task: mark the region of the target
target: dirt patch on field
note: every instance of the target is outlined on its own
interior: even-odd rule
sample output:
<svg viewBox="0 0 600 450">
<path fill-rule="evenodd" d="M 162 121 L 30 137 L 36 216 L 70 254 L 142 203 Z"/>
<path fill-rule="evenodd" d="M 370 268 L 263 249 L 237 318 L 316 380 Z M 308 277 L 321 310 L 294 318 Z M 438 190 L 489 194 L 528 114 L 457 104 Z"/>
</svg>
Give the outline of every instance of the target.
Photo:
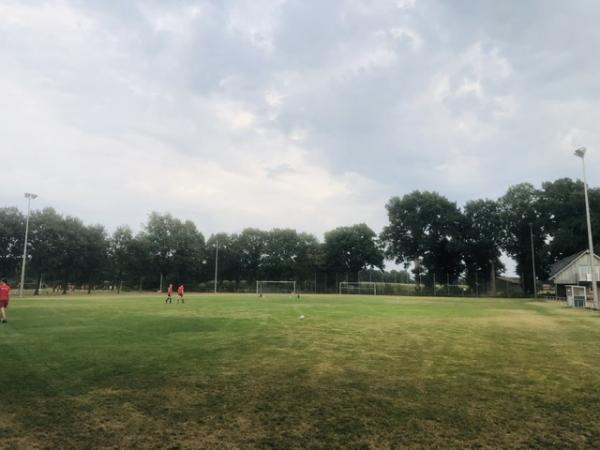
<svg viewBox="0 0 600 450">
<path fill-rule="evenodd" d="M 550 316 L 539 314 L 534 311 L 512 310 L 494 310 L 495 315 L 473 318 L 472 322 L 485 326 L 495 326 L 522 329 L 537 329 L 554 328 L 558 323 L 557 318 Z"/>
<path fill-rule="evenodd" d="M 44 448 L 44 443 L 29 433 L 15 418 L 13 414 L 3 414 L 0 423 L 0 448 L 20 450 L 39 449 Z"/>
<path fill-rule="evenodd" d="M 28 429 L 23 424 L 19 422 L 16 415 L 5 412 L 3 412 L 0 422 L 0 448 L 17 449 L 38 449 L 44 447 L 44 441 L 32 436 Z"/>
</svg>

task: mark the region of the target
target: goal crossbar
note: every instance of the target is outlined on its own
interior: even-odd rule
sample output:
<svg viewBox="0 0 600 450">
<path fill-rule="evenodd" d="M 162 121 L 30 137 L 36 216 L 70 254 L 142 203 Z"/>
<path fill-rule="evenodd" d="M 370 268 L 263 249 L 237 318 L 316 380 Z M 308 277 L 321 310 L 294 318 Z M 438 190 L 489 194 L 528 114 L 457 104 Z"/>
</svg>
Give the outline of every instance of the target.
<svg viewBox="0 0 600 450">
<path fill-rule="evenodd" d="M 284 292 L 292 294 L 296 294 L 296 281 L 287 281 L 265 280 L 261 280 L 256 282 L 256 291 L 257 295 L 263 294 L 265 286 L 273 285 L 275 288 L 279 286 L 283 289 L 287 284 L 288 288 Z"/>
<path fill-rule="evenodd" d="M 344 281 L 339 283 L 339 294 L 347 293 L 373 295 L 377 295 L 377 282 L 350 282 Z"/>
</svg>

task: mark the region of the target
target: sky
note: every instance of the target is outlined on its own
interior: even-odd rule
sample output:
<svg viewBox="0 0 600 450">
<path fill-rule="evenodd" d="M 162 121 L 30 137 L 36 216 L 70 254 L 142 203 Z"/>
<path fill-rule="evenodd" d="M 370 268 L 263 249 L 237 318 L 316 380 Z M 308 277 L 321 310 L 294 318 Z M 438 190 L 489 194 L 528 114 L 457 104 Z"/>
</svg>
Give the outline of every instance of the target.
<svg viewBox="0 0 600 450">
<path fill-rule="evenodd" d="M 249 226 L 265 229 L 289 227 L 318 235 L 335 227 L 365 222 L 378 233 L 387 222 L 385 205 L 389 198 L 420 190 L 435 190 L 461 205 L 474 198 L 499 198 L 511 184 L 581 176 L 581 163 L 571 154 L 576 147 L 586 145 L 589 182 L 598 186 L 600 174 L 600 58 L 600 3 L 594 1 L 400 0 L 140 1 L 100 0 L 46 1 L 0 0 L 0 163 L 2 167 L 0 206 L 25 207 L 24 191 L 38 193 L 34 208 L 52 206 L 61 213 L 78 216 L 86 223 L 102 223 L 110 230 L 124 223 L 138 230 L 151 211 L 167 212 L 193 221 L 206 236 L 218 231 L 235 232 Z"/>
</svg>

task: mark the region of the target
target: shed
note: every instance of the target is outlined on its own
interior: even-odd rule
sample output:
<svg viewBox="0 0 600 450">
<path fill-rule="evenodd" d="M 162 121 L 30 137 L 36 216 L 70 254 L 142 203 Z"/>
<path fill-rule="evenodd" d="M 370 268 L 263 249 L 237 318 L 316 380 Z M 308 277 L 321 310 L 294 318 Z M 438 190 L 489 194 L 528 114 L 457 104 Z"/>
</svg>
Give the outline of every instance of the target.
<svg viewBox="0 0 600 450">
<path fill-rule="evenodd" d="M 521 280 L 519 277 L 499 276 L 496 279 L 498 296 L 499 295 L 506 297 L 519 297 L 523 296 L 523 292 L 522 287 Z"/>
<path fill-rule="evenodd" d="M 589 296 L 592 292 L 591 271 L 589 260 L 589 251 L 583 251 L 566 257 L 552 264 L 549 279 L 554 282 L 556 299 L 566 300 L 566 286 L 570 285 L 585 286 L 587 287 L 588 298 L 586 306 L 592 306 L 593 299 Z M 594 253 L 594 259 L 593 263 L 596 283 L 600 281 L 600 257 Z"/>
</svg>

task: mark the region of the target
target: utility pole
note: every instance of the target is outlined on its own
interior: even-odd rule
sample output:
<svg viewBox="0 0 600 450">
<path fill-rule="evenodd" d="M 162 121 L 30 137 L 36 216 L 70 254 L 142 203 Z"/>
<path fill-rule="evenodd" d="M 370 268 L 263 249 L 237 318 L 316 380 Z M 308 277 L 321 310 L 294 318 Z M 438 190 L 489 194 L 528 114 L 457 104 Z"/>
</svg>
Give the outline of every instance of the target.
<svg viewBox="0 0 600 450">
<path fill-rule="evenodd" d="M 530 234 L 531 246 L 532 268 L 533 278 L 533 292 L 534 298 L 537 298 L 537 280 L 535 266 L 535 260 L 534 243 L 533 238 L 532 223 L 529 223 Z"/>
<path fill-rule="evenodd" d="M 587 230 L 588 234 L 589 260 L 594 300 L 594 308 L 599 310 L 597 286 L 594 265 L 594 254 L 591 224 L 589 202 L 588 197 L 586 176 L 585 163 L 584 157 L 587 150 L 584 146 L 575 150 L 574 155 L 582 159 L 583 177 L 586 212 Z"/>
<path fill-rule="evenodd" d="M 495 297 L 496 295 L 496 280 L 495 265 L 495 261 L 493 257 L 490 261 L 491 267 L 491 271 L 490 275 L 491 281 L 491 295 Z"/>
<path fill-rule="evenodd" d="M 215 264 L 214 283 L 214 292 L 216 295 L 217 291 L 218 273 L 218 259 L 219 243 L 217 239 L 216 243 Z"/>
<path fill-rule="evenodd" d="M 27 198 L 27 208 L 26 225 L 24 241 L 24 247 L 22 263 L 21 275 L 19 291 L 19 297 L 23 297 L 24 284 L 26 267 L 27 252 L 28 236 L 29 220 L 30 214 L 30 206 L 31 200 L 36 199 L 38 195 L 31 193 L 25 193 L 25 198 Z"/>
</svg>

